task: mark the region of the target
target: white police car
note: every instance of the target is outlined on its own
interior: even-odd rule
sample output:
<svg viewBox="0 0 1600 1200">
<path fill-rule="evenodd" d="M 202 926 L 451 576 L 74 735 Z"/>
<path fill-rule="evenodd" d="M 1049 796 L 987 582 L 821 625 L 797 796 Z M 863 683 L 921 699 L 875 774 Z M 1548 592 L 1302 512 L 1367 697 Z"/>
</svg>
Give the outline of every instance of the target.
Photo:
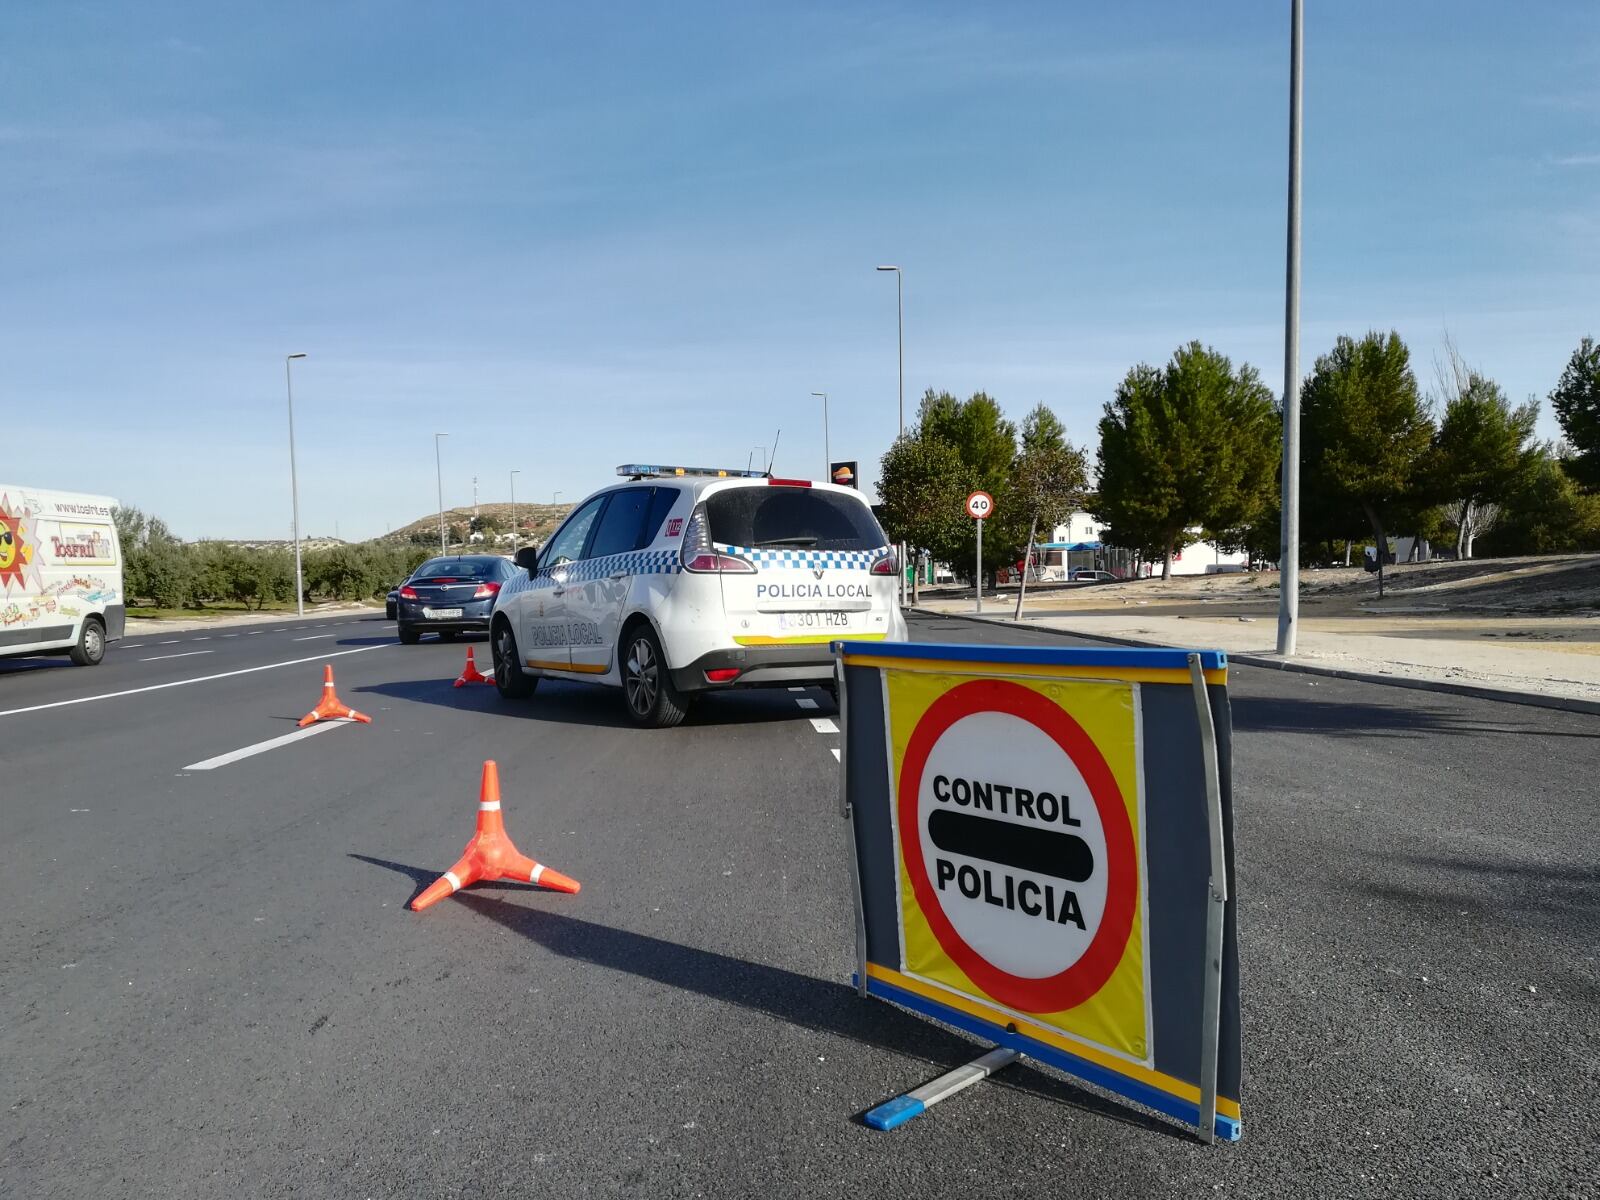
<svg viewBox="0 0 1600 1200">
<path fill-rule="evenodd" d="M 894 550 L 859 491 L 826 483 L 776 478 L 753 472 L 630 464 L 617 469 L 626 478 L 579 503 L 542 549 L 523 548 L 516 556 L 520 571 L 502 586 L 491 618 L 494 681 L 505 698 L 526 697 L 543 677 L 594 681 L 623 689 L 628 713 L 640 725 L 663 727 L 681 722 L 695 693 L 724 688 L 833 684 L 833 662 L 827 644 L 835 639 L 904 641 L 908 635 L 896 598 L 897 564 Z"/>
</svg>

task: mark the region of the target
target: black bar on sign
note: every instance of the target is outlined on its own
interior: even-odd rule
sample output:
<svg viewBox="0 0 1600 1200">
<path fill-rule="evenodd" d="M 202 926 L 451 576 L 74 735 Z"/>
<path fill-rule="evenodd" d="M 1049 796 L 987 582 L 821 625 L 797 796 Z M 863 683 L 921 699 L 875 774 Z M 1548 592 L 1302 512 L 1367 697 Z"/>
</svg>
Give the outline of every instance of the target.
<svg viewBox="0 0 1600 1200">
<path fill-rule="evenodd" d="M 1054 876 L 1073 883 L 1085 882 L 1094 871 L 1094 856 L 1086 842 L 1075 835 L 1007 821 L 940 809 L 931 813 L 928 822 L 929 836 L 936 847 L 947 852 L 982 859 L 1032 873 Z"/>
</svg>

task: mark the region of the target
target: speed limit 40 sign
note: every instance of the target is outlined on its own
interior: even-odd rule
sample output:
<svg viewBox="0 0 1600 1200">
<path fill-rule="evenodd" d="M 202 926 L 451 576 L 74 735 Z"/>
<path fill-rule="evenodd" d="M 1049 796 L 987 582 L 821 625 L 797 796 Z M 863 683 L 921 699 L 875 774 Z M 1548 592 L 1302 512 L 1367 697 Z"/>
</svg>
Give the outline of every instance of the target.
<svg viewBox="0 0 1600 1200">
<path fill-rule="evenodd" d="M 981 490 L 970 493 L 966 501 L 966 512 L 972 518 L 981 520 L 987 518 L 992 514 L 994 507 L 994 501 L 990 494 Z"/>
</svg>

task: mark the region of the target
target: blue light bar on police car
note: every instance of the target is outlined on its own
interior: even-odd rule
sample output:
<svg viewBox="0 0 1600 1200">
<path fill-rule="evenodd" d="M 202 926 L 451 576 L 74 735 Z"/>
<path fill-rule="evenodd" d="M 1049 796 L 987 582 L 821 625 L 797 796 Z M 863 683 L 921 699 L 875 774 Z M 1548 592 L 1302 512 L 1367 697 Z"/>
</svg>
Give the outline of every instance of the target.
<svg viewBox="0 0 1600 1200">
<path fill-rule="evenodd" d="M 700 476 L 728 478 L 766 478 L 766 471 L 677 466 L 650 464 L 624 464 L 617 467 L 618 476 L 633 478 Z"/>
</svg>

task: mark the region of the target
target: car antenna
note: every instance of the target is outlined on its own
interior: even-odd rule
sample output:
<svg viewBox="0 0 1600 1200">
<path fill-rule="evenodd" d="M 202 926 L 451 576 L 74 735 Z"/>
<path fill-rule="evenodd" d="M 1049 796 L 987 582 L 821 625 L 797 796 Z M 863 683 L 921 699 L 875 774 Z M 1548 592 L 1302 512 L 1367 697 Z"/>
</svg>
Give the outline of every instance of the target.
<svg viewBox="0 0 1600 1200">
<path fill-rule="evenodd" d="M 773 443 L 772 452 L 768 457 L 766 473 L 767 478 L 772 478 L 772 467 L 775 459 L 778 443 L 781 438 L 781 428 L 776 431 Z"/>
</svg>

